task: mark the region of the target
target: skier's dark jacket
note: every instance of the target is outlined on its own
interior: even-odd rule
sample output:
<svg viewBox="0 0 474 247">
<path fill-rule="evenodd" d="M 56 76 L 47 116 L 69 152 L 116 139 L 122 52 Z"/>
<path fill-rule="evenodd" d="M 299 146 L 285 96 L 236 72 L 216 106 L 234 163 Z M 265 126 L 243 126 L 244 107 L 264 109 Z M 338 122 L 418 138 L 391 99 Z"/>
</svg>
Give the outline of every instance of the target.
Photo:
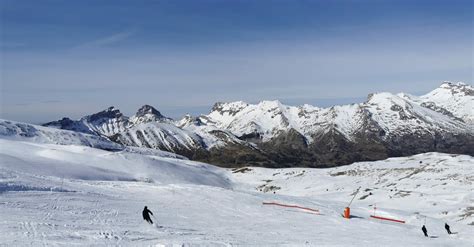
<svg viewBox="0 0 474 247">
<path fill-rule="evenodd" d="M 150 210 L 149 211 L 147 207 L 145 207 L 142 213 L 144 221 L 145 220 L 150 219 L 150 218 L 149 214 L 153 215 L 153 214 Z"/>
</svg>

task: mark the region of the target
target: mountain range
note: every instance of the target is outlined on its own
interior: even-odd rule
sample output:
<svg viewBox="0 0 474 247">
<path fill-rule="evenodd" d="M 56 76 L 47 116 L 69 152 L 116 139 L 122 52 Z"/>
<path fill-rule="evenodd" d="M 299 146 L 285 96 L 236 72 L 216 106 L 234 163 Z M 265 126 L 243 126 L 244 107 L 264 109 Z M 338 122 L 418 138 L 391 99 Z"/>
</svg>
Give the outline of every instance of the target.
<svg viewBox="0 0 474 247">
<path fill-rule="evenodd" d="M 142 106 L 134 116 L 127 117 L 114 107 L 74 120 L 66 118 L 44 124 L 44 126 L 79 132 L 109 140 L 125 146 L 144 147 L 162 150 L 185 156 L 191 159 L 226 167 L 255 166 L 274 167 L 328 167 L 344 165 L 359 161 L 379 160 L 389 157 L 405 156 L 428 152 L 442 152 L 474 155 L 474 88 L 468 84 L 444 82 L 441 86 L 422 96 L 416 96 L 407 94 L 377 93 L 369 94 L 366 101 L 358 104 L 345 105 L 322 108 L 305 104 L 301 106 L 287 106 L 278 101 L 263 101 L 257 104 L 250 104 L 241 101 L 215 104 L 209 114 L 197 116 L 187 115 L 181 119 L 175 120 L 164 116 L 156 109 L 149 105 Z"/>
</svg>

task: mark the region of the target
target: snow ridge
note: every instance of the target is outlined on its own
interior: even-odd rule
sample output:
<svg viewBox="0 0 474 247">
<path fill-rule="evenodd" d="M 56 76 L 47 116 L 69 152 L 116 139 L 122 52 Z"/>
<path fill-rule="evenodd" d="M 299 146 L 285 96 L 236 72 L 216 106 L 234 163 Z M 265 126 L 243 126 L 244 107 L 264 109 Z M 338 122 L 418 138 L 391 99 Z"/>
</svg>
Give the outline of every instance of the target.
<svg viewBox="0 0 474 247">
<path fill-rule="evenodd" d="M 378 93 L 370 94 L 367 101 L 359 104 L 336 106 L 328 108 L 320 108 L 310 105 L 296 106 L 287 106 L 278 101 L 263 101 L 257 104 L 249 104 L 241 101 L 216 104 L 208 115 L 200 116 L 201 122 L 228 130 L 237 136 L 259 135 L 263 142 L 267 141 L 290 129 L 294 129 L 301 134 L 311 143 L 314 137 L 319 134 L 335 130 L 344 135 L 347 139 L 352 140 L 358 132 L 366 130 L 367 121 L 374 122 L 383 129 L 384 135 L 388 136 L 405 132 L 421 131 L 431 133 L 438 131 L 446 131 L 454 133 L 474 133 L 473 127 L 469 124 L 474 118 L 474 94 L 471 86 L 461 83 L 444 83 L 438 89 L 418 98 L 404 94 Z M 432 105 L 442 107 L 443 111 L 434 109 Z M 428 102 L 432 103 L 431 108 Z"/>
<path fill-rule="evenodd" d="M 105 138 L 96 135 L 86 134 L 65 130 L 57 130 L 57 129 L 39 126 L 19 122 L 4 120 L 0 119 L 0 137 L 6 139 L 32 141 L 40 143 L 46 143 L 64 145 L 77 145 L 86 146 L 108 150 L 121 150 L 125 147 L 114 142 L 112 142 Z"/>
</svg>

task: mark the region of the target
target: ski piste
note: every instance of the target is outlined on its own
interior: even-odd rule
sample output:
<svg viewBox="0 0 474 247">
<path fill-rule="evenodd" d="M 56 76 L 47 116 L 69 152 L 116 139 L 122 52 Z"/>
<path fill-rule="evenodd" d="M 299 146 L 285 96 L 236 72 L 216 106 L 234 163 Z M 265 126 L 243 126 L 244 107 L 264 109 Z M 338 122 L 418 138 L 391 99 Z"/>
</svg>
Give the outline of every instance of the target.
<svg viewBox="0 0 474 247">
<path fill-rule="evenodd" d="M 9 246 L 42 245 L 147 245 L 166 244 L 219 246 L 226 245 L 339 245 L 362 246 L 372 245 L 413 246 L 433 245 L 444 246 L 472 246 L 472 217 L 465 215 L 472 202 L 473 156 L 431 153 L 372 162 L 360 162 L 348 166 L 326 169 L 291 168 L 287 169 L 272 169 L 249 167 L 243 172 L 236 173 L 231 170 L 183 159 L 177 159 L 159 152 L 141 149 L 110 151 L 79 145 L 59 145 L 47 142 L 51 139 L 10 138 L 0 138 L 0 220 L 1 243 Z M 154 214 L 155 227 L 142 220 L 142 210 L 146 204 Z M 351 219 L 339 217 L 359 186 L 361 188 L 351 205 Z M 378 205 L 375 216 L 404 220 L 405 224 L 372 219 L 374 204 Z M 433 238 L 425 238 L 420 229 L 424 223 Z M 57 137 L 64 130 L 49 130 L 49 138 Z M 443 227 L 447 221 L 455 235 L 448 235 Z M 272 202 L 291 206 L 262 205 L 263 202 Z M 318 210 L 320 214 L 294 207 Z M 68 135 L 69 142 L 79 137 Z M 352 233 L 341 235 L 341 231 Z"/>
</svg>

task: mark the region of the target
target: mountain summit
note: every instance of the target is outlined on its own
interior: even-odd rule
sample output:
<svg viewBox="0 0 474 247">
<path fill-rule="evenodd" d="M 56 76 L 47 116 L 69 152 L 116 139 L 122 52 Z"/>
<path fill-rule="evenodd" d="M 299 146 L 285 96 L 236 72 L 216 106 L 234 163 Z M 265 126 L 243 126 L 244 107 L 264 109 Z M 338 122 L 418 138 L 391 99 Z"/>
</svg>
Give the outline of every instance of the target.
<svg viewBox="0 0 474 247">
<path fill-rule="evenodd" d="M 129 120 L 132 125 L 136 125 L 141 123 L 154 122 L 167 121 L 172 120 L 164 116 L 157 110 L 152 106 L 148 105 L 143 105 L 143 106 L 139 108 L 136 114 L 129 119 Z"/>
</svg>

